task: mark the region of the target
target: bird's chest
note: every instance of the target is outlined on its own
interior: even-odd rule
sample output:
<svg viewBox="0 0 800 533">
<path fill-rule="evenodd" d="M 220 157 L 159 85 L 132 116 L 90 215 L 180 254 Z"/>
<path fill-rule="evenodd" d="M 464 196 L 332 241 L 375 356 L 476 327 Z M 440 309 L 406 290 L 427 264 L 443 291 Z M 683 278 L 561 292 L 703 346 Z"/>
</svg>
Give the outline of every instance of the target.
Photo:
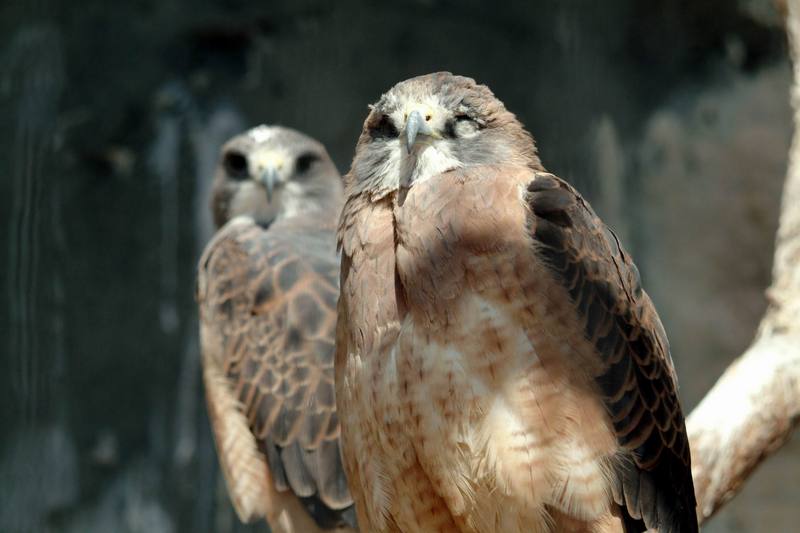
<svg viewBox="0 0 800 533">
<path fill-rule="evenodd" d="M 435 214 L 421 209 L 398 216 L 399 239 L 396 249 L 397 276 L 406 306 L 396 341 L 390 351 L 392 400 L 397 407 L 394 422 L 383 431 L 404 434 L 406 450 L 391 450 L 399 456 L 414 455 L 434 493 L 440 495 L 462 531 L 530 531 L 534 524 L 555 523 L 554 513 L 589 521 L 606 514 L 610 505 L 607 462 L 616 445 L 605 423 L 606 414 L 597 398 L 588 390 L 585 370 L 575 371 L 576 352 L 571 339 L 552 333 L 562 330 L 571 309 L 553 300 L 544 267 L 532 257 L 530 244 L 518 228 L 524 225 L 524 211 L 509 209 L 504 212 L 478 207 L 459 213 L 455 208 Z M 458 206 L 478 206 L 481 200 L 461 194 L 457 199 Z"/>
<path fill-rule="evenodd" d="M 605 465 L 613 446 L 606 428 L 597 422 L 605 416 L 596 399 L 589 397 L 571 381 L 557 355 L 537 352 L 537 345 L 549 350 L 542 339 L 521 327 L 515 310 L 469 291 L 451 303 L 451 322 L 444 328 L 432 329 L 425 318 L 408 313 L 402 323 L 392 357 L 397 421 L 383 430 L 389 433 L 401 432 L 408 450 L 390 450 L 415 456 L 433 492 L 440 496 L 462 531 L 536 531 L 534 524 L 551 523 L 554 510 L 579 519 L 592 520 L 607 512 L 610 500 Z"/>
<path fill-rule="evenodd" d="M 548 429 L 549 400 L 534 409 L 530 393 L 534 389 L 544 395 L 550 387 L 529 339 L 506 313 L 481 297 L 464 297 L 453 303 L 453 322 L 446 329 L 432 332 L 416 317 L 408 314 L 401 328 L 395 356 L 401 421 L 399 425 L 409 436 L 416 455 L 435 491 L 446 501 L 451 512 L 463 522 L 464 530 L 494 531 L 501 521 L 514 520 L 508 510 L 516 508 L 522 515 L 536 514 L 531 498 L 538 499 L 548 483 L 546 476 L 535 470 L 539 462 L 546 462 L 549 451 L 546 444 L 552 437 Z M 498 530 L 515 531 L 506 524 Z M 506 506 L 521 497 L 514 506 Z M 507 512 L 499 512 L 504 505 Z"/>
<path fill-rule="evenodd" d="M 350 391 L 364 415 L 348 438 L 357 441 L 360 474 L 371 524 L 375 530 L 392 530 L 380 524 L 395 524 L 403 531 L 537 531 L 537 525 L 558 524 L 555 513 L 590 521 L 608 511 L 610 499 L 606 463 L 615 445 L 604 422 L 606 415 L 596 397 L 587 393 L 585 370 L 576 373 L 573 343 L 561 333 L 572 308 L 551 297 L 545 269 L 535 261 L 525 232 L 525 210 L 514 203 L 518 190 L 507 188 L 506 210 L 493 209 L 493 201 L 467 191 L 432 191 L 433 180 L 423 192 L 438 194 L 447 208 L 423 201 L 430 195 L 412 191 L 403 207 L 394 210 L 393 287 L 399 313 L 390 334 L 371 344 L 366 353 L 354 354 L 347 368 L 354 369 Z"/>
</svg>

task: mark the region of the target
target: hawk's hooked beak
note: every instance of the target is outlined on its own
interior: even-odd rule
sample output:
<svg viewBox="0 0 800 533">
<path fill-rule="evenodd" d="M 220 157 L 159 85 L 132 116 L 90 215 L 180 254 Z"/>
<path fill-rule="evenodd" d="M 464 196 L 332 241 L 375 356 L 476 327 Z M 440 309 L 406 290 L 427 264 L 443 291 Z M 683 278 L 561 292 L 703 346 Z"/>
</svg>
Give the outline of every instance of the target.
<svg viewBox="0 0 800 533">
<path fill-rule="evenodd" d="M 417 136 L 421 133 L 428 136 L 434 136 L 434 132 L 429 123 L 431 119 L 431 113 L 427 113 L 424 118 L 422 114 L 419 110 L 413 110 L 408 115 L 406 120 L 405 129 L 407 144 L 407 152 L 410 153 L 413 147 L 416 142 Z"/>
<path fill-rule="evenodd" d="M 273 194 L 275 190 L 282 182 L 282 177 L 281 173 L 284 167 L 284 154 L 269 151 L 260 153 L 254 156 L 254 167 L 255 181 L 261 184 L 265 188 L 268 202 L 272 201 Z"/>
<path fill-rule="evenodd" d="M 279 176 L 277 168 L 273 166 L 269 166 L 263 171 L 259 177 L 259 181 L 265 186 L 267 197 L 268 202 L 271 202 L 272 198 L 273 191 L 277 182 L 279 181 Z"/>
</svg>

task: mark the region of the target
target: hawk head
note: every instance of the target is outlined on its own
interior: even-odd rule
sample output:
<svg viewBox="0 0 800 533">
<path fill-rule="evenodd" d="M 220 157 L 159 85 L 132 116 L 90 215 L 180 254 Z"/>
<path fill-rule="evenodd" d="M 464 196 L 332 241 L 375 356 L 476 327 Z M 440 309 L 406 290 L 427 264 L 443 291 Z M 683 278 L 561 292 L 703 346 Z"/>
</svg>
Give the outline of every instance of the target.
<svg viewBox="0 0 800 533">
<path fill-rule="evenodd" d="M 211 203 L 215 225 L 219 228 L 232 218 L 242 215 L 250 216 L 259 224 L 267 226 L 280 219 L 306 214 L 339 205 L 342 193 L 341 177 L 323 145 L 310 137 L 289 128 L 261 125 L 234 137 L 222 147 L 214 181 Z"/>
<path fill-rule="evenodd" d="M 472 166 L 501 164 L 522 165 L 541 169 L 533 139 L 518 120 L 486 86 L 478 84 L 472 79 L 445 72 L 439 72 L 409 79 L 394 86 L 373 105 L 363 127 L 350 173 L 347 180 L 351 190 L 360 191 L 368 190 L 379 197 L 448 170 Z"/>
</svg>

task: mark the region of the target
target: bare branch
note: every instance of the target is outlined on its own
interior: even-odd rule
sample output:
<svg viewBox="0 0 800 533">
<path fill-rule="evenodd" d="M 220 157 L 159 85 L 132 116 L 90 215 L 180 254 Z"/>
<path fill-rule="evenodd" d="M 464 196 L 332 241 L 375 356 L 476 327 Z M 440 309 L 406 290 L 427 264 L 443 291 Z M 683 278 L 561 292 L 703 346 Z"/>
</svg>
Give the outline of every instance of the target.
<svg viewBox="0 0 800 533">
<path fill-rule="evenodd" d="M 691 415 L 687 425 L 693 453 L 693 473 L 698 503 L 698 517 L 702 523 L 734 496 L 751 473 L 762 461 L 783 445 L 800 422 L 800 0 L 788 0 L 786 18 L 793 61 L 794 81 L 791 98 L 794 111 L 795 133 L 789 156 L 789 167 L 783 193 L 780 222 L 776 240 L 772 285 L 768 290 L 769 305 L 751 347 L 729 367 Z"/>
</svg>

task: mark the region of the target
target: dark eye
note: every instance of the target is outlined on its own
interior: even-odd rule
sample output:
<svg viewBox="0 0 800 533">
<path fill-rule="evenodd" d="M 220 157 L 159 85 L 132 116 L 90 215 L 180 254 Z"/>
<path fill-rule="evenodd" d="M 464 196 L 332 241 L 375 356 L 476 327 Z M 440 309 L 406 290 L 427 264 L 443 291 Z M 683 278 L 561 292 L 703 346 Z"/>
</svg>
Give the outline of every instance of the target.
<svg viewBox="0 0 800 533">
<path fill-rule="evenodd" d="M 373 139 L 380 138 L 395 138 L 399 135 L 397 129 L 388 115 L 384 114 L 377 123 L 374 124 L 370 129 L 370 134 Z"/>
<path fill-rule="evenodd" d="M 310 153 L 305 153 L 299 156 L 297 159 L 295 167 L 296 173 L 301 174 L 306 173 L 314 163 L 319 160 L 318 154 Z"/>
<path fill-rule="evenodd" d="M 226 153 L 223 161 L 223 165 L 228 175 L 233 178 L 239 180 L 245 179 L 249 177 L 247 158 L 243 154 L 234 151 Z"/>
</svg>

